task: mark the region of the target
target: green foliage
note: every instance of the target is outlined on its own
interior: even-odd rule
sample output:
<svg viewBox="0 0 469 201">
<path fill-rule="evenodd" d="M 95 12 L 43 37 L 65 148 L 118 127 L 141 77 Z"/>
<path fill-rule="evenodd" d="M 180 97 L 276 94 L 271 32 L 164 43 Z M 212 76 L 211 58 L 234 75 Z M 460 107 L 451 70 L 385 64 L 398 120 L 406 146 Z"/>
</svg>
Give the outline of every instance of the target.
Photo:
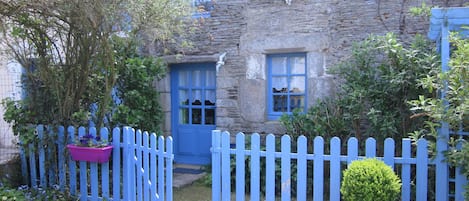
<svg viewBox="0 0 469 201">
<path fill-rule="evenodd" d="M 308 112 L 305 114 L 298 110 L 294 110 L 292 114 L 290 115 L 285 114 L 281 116 L 280 121 L 285 128 L 287 133 L 292 137 L 292 141 L 296 141 L 300 135 L 304 135 L 309 139 L 313 139 L 314 137 L 319 135 L 326 139 L 326 149 L 330 149 L 327 144 L 332 137 L 339 137 L 342 139 L 347 139 L 350 135 L 350 124 L 345 119 L 343 115 L 344 113 L 344 107 L 337 102 L 337 100 L 331 99 L 326 99 L 324 100 L 319 100 L 317 104 L 308 109 Z M 309 153 L 312 153 L 312 140 L 309 140 L 308 143 Z"/>
<path fill-rule="evenodd" d="M 338 91 L 334 99 L 319 101 L 305 114 L 295 113 L 291 116 L 282 116 L 281 121 L 286 128 L 288 133 L 295 136 L 302 134 L 309 136 L 323 135 L 326 140 L 333 136 L 344 138 L 355 135 L 360 141 L 368 137 L 373 137 L 380 141 L 386 137 L 401 138 L 421 125 L 422 121 L 418 119 L 411 119 L 411 114 L 407 101 L 416 98 L 418 94 L 425 94 L 424 90 L 417 85 L 417 80 L 426 75 L 428 71 L 438 67 L 438 58 L 431 44 L 422 37 L 418 35 L 411 44 L 406 45 L 398 40 L 394 34 L 388 34 L 384 36 L 371 36 L 353 46 L 351 56 L 339 65 L 329 69 L 329 73 L 335 74 L 341 80 Z"/>
<path fill-rule="evenodd" d="M 155 132 L 161 130 L 160 126 L 163 121 L 163 113 L 159 101 L 159 94 L 156 90 L 154 83 L 155 79 L 160 79 L 166 74 L 166 65 L 162 60 L 147 56 L 139 56 L 137 51 L 138 45 L 133 41 L 115 37 L 114 42 L 114 47 L 116 50 L 116 56 L 119 61 L 117 65 L 119 78 L 116 83 L 116 94 L 120 101 L 117 105 L 117 109 L 112 116 L 112 120 L 114 124 L 127 125 L 144 130 Z"/>
<path fill-rule="evenodd" d="M 410 13 L 414 16 L 421 16 L 426 18 L 427 20 L 431 15 L 431 9 L 432 7 L 427 5 L 425 2 L 421 2 L 423 3 L 418 7 L 411 7 L 410 9 Z"/>
<path fill-rule="evenodd" d="M 56 188 L 49 188 L 45 189 L 39 188 L 30 188 L 26 186 L 22 186 L 17 189 L 13 189 L 4 187 L 0 187 L 0 200 L 5 201 L 48 201 L 52 200 L 59 201 L 74 201 L 79 200 L 72 196 L 67 192 L 60 191 Z"/>
<path fill-rule="evenodd" d="M 430 73 L 425 77 L 420 80 L 420 85 L 427 90 L 432 93 L 432 96 L 425 95 L 421 95 L 416 99 L 408 102 L 412 105 L 412 110 L 417 113 L 414 115 L 426 120 L 426 126 L 412 134 L 412 138 L 417 139 L 422 137 L 434 139 L 435 140 L 438 134 L 438 129 L 441 125 L 440 121 L 448 123 L 449 129 L 456 131 L 461 130 L 468 131 L 469 129 L 469 43 L 469 39 L 460 39 L 454 32 L 451 36 L 450 41 L 453 46 L 449 63 L 449 68 L 448 72 L 434 71 Z M 462 138 L 458 139 L 451 138 L 449 142 L 449 150 L 446 152 L 447 160 L 450 164 L 460 167 L 464 176 L 469 177 L 469 146 L 466 140 Z M 446 91 L 444 100 L 435 91 Z M 469 198 L 469 186 L 465 186 L 467 187 L 465 198 Z M 433 150 L 436 145 L 432 144 Z"/>
<path fill-rule="evenodd" d="M 376 159 L 366 159 L 362 160 L 353 161 L 343 173 L 343 178 L 341 188 L 342 198 L 347 201 L 373 201 L 377 200 L 388 201 L 394 201 L 399 199 L 401 185 L 399 177 L 394 173 L 392 169 L 383 162 Z"/>
<path fill-rule="evenodd" d="M 0 28 L 2 32 L 1 43 L 10 48 L 8 53 L 24 67 L 25 76 L 22 80 L 26 98 L 20 101 L 6 100 L 2 102 L 6 110 L 5 120 L 13 124 L 14 132 L 27 144 L 36 138 L 30 126 L 35 124 L 86 126 L 91 118 L 97 127 L 106 126 L 114 109 L 112 103 L 113 91 L 117 85 L 128 91 L 120 93 L 124 102 L 119 106 L 116 124 L 130 124 L 155 130 L 161 122 L 161 112 L 156 92 L 149 87 L 151 76 L 159 77 L 163 72 L 164 66 L 160 60 L 141 56 L 136 47 L 146 43 L 155 45 L 155 54 L 162 55 L 170 45 L 185 44 L 186 27 L 191 13 L 191 5 L 185 0 L 138 1 L 102 0 L 90 1 L 72 0 L 68 1 L 54 0 L 42 1 L 30 0 L 0 1 Z M 116 43 L 119 37 L 138 42 L 131 47 L 123 47 Z M 129 55 L 122 55 L 119 48 L 133 48 Z M 142 107 L 134 111 L 137 105 Z M 96 112 L 91 117 L 90 111 Z M 178 40 L 173 39 L 177 36 Z"/>
</svg>

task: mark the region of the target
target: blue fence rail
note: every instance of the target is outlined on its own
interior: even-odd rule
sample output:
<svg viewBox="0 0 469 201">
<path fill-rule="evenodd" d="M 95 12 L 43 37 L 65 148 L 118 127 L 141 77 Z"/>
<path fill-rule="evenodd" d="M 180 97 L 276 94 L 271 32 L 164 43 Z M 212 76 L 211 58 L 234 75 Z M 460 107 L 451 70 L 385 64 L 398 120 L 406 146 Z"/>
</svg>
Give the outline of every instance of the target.
<svg viewBox="0 0 469 201">
<path fill-rule="evenodd" d="M 243 133 L 236 134 L 236 143 L 235 148 L 230 148 L 230 133 L 213 130 L 212 135 L 212 201 L 227 201 L 232 200 L 243 201 L 247 198 L 252 201 L 267 200 L 276 200 L 279 195 L 282 201 L 296 200 L 301 201 L 311 200 L 318 201 L 326 200 L 337 201 L 341 200 L 340 189 L 342 171 L 351 161 L 364 158 L 378 158 L 398 172 L 402 182 L 401 201 L 418 200 L 427 200 L 430 186 L 434 186 L 436 193 L 441 188 L 447 188 L 447 185 L 430 185 L 428 180 L 431 170 L 436 175 L 434 164 L 428 156 L 427 141 L 423 139 L 419 140 L 414 150 L 410 139 L 403 139 L 401 151 L 396 152 L 394 139 L 385 139 L 384 144 L 384 156 L 376 156 L 376 140 L 372 138 L 366 139 L 365 156 L 360 156 L 357 138 L 350 138 L 347 142 L 347 152 L 345 156 L 341 152 L 341 140 L 336 137 L 331 139 L 329 153 L 324 153 L 325 143 L 322 137 L 316 137 L 313 141 L 313 153 L 307 153 L 307 138 L 303 136 L 299 137 L 296 143 L 297 150 L 291 150 L 292 144 L 290 136 L 285 135 L 280 138 L 280 147 L 276 147 L 276 137 L 271 134 L 267 135 L 265 141 L 265 150 L 261 148 L 261 139 L 258 133 L 250 135 L 250 149 L 245 148 L 246 139 Z M 235 163 L 235 184 L 231 184 L 231 173 L 232 159 Z M 293 180 L 296 180 L 296 194 L 291 193 Z M 281 173 L 280 182 L 275 180 L 277 171 Z M 460 188 L 457 188 L 455 194 L 464 195 Z M 246 170 L 249 170 L 249 182 L 246 183 Z M 264 184 L 265 193 L 261 194 L 261 183 Z M 261 168 L 265 169 L 265 174 L 260 176 Z M 312 188 L 312 193 L 308 195 L 308 186 Z M 261 167 L 261 159 L 265 161 L 265 166 Z M 312 184 L 308 185 L 309 179 L 313 179 Z M 395 153 L 403 153 L 399 156 L 395 156 Z M 308 168 L 308 163 L 312 164 L 312 168 Z M 329 185 L 325 187 L 325 181 L 328 181 Z M 260 181 L 262 176 L 266 181 Z M 233 191 L 235 199 L 231 198 Z M 244 162 L 249 158 L 249 163 Z M 330 173 L 325 175 L 325 170 Z M 246 190 L 250 192 L 247 196 Z M 291 174 L 296 171 L 296 175 Z M 458 183 L 454 185 L 463 185 Z"/>
<path fill-rule="evenodd" d="M 173 150 L 171 137 L 165 138 L 128 127 L 121 128 L 114 128 L 111 134 L 106 127 L 99 130 L 99 134 L 102 139 L 107 140 L 112 136 L 110 142 L 113 146 L 112 156 L 109 162 L 99 164 L 80 161 L 72 161 L 65 146 L 74 142 L 77 137 L 89 134 L 96 136 L 97 130 L 93 126 L 88 129 L 83 127 L 75 128 L 69 126 L 65 132 L 64 127 L 54 128 L 41 125 L 36 127 L 38 143 L 28 145 L 27 153 L 24 149 L 21 154 L 22 168 L 22 173 L 32 187 L 50 187 L 56 185 L 62 190 L 68 189 L 72 195 L 78 196 L 82 201 L 89 200 L 122 200 L 126 201 L 133 200 L 137 201 L 150 200 L 172 201 L 172 178 Z M 53 139 L 54 147 L 45 141 Z"/>
</svg>

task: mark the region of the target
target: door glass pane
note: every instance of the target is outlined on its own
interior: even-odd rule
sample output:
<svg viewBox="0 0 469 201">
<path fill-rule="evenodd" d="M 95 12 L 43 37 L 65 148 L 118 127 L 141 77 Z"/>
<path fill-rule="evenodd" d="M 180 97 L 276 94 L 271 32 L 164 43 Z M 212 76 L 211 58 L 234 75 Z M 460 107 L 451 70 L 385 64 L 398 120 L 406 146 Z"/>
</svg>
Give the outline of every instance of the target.
<svg viewBox="0 0 469 201">
<path fill-rule="evenodd" d="M 186 86 L 188 85 L 189 75 L 188 71 L 184 71 L 182 69 L 179 73 L 178 84 L 178 86 Z"/>
<path fill-rule="evenodd" d="M 305 74 L 305 58 L 303 57 L 294 57 L 289 60 L 292 71 L 291 69 L 292 74 Z"/>
<path fill-rule="evenodd" d="M 208 106 L 215 105 L 215 90 L 206 90 L 205 93 L 205 105 Z"/>
<path fill-rule="evenodd" d="M 276 75 L 280 74 L 284 74 L 283 75 L 287 73 L 286 57 L 273 57 L 272 60 L 272 65 L 271 70 L 272 68 L 272 74 Z"/>
<path fill-rule="evenodd" d="M 201 109 L 199 108 L 195 108 L 193 109 L 192 110 L 192 124 L 201 124 L 202 116 Z"/>
<path fill-rule="evenodd" d="M 205 115 L 205 124 L 208 125 L 214 125 L 215 123 L 215 109 L 206 109 L 205 112 L 206 112 Z"/>
<path fill-rule="evenodd" d="M 192 90 L 192 105 L 202 105 L 202 90 Z"/>
<path fill-rule="evenodd" d="M 206 83 L 205 87 L 212 88 L 216 87 L 215 86 L 216 80 L 216 76 L 215 71 L 206 71 L 206 74 L 205 79 L 206 77 L 205 85 Z"/>
<path fill-rule="evenodd" d="M 179 95 L 180 105 L 188 105 L 189 103 L 188 90 L 179 90 Z"/>
<path fill-rule="evenodd" d="M 273 77 L 272 80 L 272 84 L 273 92 L 276 93 L 283 93 L 287 92 L 288 85 L 287 84 L 287 77 Z"/>
<path fill-rule="evenodd" d="M 303 76 L 292 76 L 291 78 L 290 85 L 291 93 L 304 93 L 305 91 L 305 77 Z"/>
<path fill-rule="evenodd" d="M 200 70 L 196 70 L 192 72 L 192 86 L 195 87 L 201 87 L 203 83 L 203 81 L 202 72 Z"/>
<path fill-rule="evenodd" d="M 190 123 L 188 121 L 189 118 L 187 117 L 189 117 L 188 108 L 180 108 L 179 111 L 179 123 L 182 124 L 186 124 Z"/>
<path fill-rule="evenodd" d="M 277 95 L 273 96 L 273 108 L 274 112 L 283 112 L 287 111 L 287 97 L 284 95 Z"/>
</svg>

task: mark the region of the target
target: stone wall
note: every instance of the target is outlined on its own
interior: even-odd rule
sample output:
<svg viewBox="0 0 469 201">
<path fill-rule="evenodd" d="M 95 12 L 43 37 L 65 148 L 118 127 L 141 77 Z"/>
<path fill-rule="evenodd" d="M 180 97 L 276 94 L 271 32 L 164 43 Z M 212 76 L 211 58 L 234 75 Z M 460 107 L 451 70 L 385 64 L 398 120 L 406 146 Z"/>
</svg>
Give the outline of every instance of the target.
<svg viewBox="0 0 469 201">
<path fill-rule="evenodd" d="M 314 104 L 316 100 L 334 93 L 335 82 L 334 77 L 326 73 L 327 68 L 346 58 L 353 43 L 362 40 L 370 34 L 382 35 L 388 32 L 393 32 L 399 35 L 402 40 L 409 40 L 416 34 L 426 34 L 428 30 L 427 18 L 410 16 L 409 8 L 420 5 L 423 1 L 399 0 L 292 0 L 290 6 L 281 0 L 217 0 L 211 13 L 211 17 L 200 20 L 199 27 L 192 37 L 194 47 L 180 51 L 187 57 L 179 62 L 191 62 L 190 56 L 216 55 L 223 52 L 227 52 L 225 65 L 221 67 L 217 75 L 217 128 L 234 132 L 284 133 L 278 121 L 268 121 L 266 111 L 266 77 L 265 54 L 273 53 L 307 52 L 308 83 L 308 105 Z M 169 77 L 159 83 L 158 88 L 163 90 L 163 105 L 166 109 L 166 119 L 165 132 L 170 134 L 170 118 Z M 462 0 L 446 1 L 435 1 L 425 3 L 437 5 L 441 7 L 456 6 L 461 6 L 466 2 Z"/>
</svg>

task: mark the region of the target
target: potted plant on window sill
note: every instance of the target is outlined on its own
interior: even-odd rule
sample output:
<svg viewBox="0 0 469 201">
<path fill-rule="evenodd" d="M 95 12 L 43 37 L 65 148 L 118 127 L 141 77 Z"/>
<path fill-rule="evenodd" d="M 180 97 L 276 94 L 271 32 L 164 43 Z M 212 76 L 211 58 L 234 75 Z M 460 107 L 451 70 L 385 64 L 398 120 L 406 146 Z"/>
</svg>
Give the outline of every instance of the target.
<svg viewBox="0 0 469 201">
<path fill-rule="evenodd" d="M 102 140 L 99 136 L 94 136 L 90 134 L 86 134 L 88 135 L 81 136 L 78 141 L 74 144 L 68 144 L 67 147 L 73 160 L 78 161 L 84 161 L 91 162 L 104 163 L 108 162 L 112 151 L 113 146 L 106 141 Z"/>
</svg>

